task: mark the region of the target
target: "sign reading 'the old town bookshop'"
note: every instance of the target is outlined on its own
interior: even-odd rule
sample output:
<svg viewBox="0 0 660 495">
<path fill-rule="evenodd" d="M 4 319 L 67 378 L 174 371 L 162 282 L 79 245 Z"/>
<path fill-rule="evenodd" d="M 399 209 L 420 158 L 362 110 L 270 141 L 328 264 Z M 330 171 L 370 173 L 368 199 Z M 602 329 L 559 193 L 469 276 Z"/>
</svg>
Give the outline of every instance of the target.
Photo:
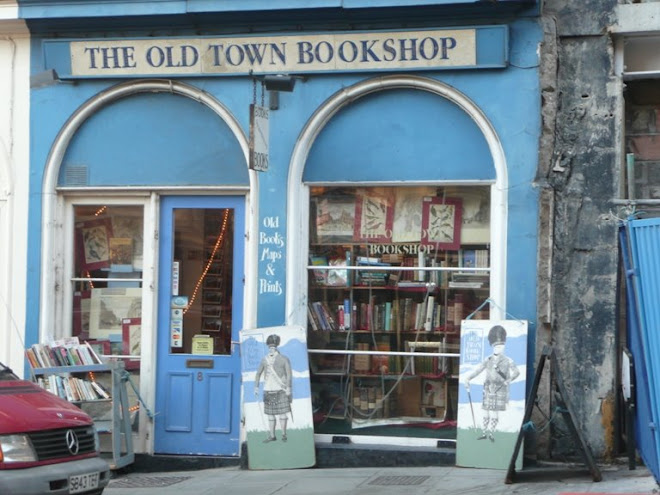
<svg viewBox="0 0 660 495">
<path fill-rule="evenodd" d="M 82 40 L 49 40 L 45 42 L 46 59 L 61 78 L 118 77 L 133 77 L 149 75 L 222 75 L 361 71 L 420 70 L 505 67 L 507 60 L 507 26 L 485 26 L 472 28 L 441 29 L 417 31 L 385 31 L 233 37 L 161 38 Z"/>
</svg>

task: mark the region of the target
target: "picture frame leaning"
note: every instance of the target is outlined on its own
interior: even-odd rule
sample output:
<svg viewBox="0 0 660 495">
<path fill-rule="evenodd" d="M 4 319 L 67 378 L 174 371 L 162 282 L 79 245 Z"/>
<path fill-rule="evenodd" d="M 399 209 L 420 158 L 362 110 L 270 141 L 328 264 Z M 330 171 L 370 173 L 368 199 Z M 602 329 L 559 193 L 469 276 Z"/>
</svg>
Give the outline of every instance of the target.
<svg viewBox="0 0 660 495">
<path fill-rule="evenodd" d="M 462 201 L 458 198 L 425 197 L 422 202 L 422 244 L 427 245 L 432 245 L 438 250 L 459 250 L 461 243 Z"/>
</svg>

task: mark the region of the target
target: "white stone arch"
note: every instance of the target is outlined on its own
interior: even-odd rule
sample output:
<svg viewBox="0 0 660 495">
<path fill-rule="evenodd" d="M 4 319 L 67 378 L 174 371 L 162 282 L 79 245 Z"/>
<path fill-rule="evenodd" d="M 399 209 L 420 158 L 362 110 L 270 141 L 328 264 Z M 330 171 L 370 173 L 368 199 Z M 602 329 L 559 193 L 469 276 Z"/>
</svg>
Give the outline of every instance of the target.
<svg viewBox="0 0 660 495">
<path fill-rule="evenodd" d="M 249 153 L 248 140 L 237 120 L 226 107 L 210 94 L 193 86 L 172 80 L 146 79 L 126 82 L 111 87 L 87 100 L 70 117 L 59 132 L 49 153 L 45 167 L 42 185 L 42 244 L 41 248 L 40 313 L 39 334 L 41 339 L 47 334 L 49 326 L 58 320 L 57 297 L 52 296 L 57 293 L 58 279 L 52 268 L 55 254 L 55 238 L 57 229 L 62 230 L 57 218 L 58 202 L 57 182 L 61 165 L 67 149 L 76 132 L 87 119 L 106 106 L 120 99 L 140 93 L 169 93 L 187 97 L 202 103 L 218 115 L 228 126 L 240 145 L 247 168 Z M 254 326 L 254 320 L 256 300 L 256 270 L 253 260 L 257 260 L 257 245 L 252 235 L 246 239 L 245 273 L 246 277 L 245 289 L 244 320 L 246 326 Z M 246 230 L 256 232 L 258 228 L 258 184 L 256 172 L 249 170 L 249 192 L 246 197 Z M 191 188 L 180 188 L 181 194 L 185 194 Z M 130 191 L 130 185 L 119 191 Z M 210 188 L 196 188 L 197 192 Z M 177 189 L 168 187 L 168 191 Z M 163 188 L 152 188 L 163 191 Z"/>
<path fill-rule="evenodd" d="M 316 138 L 328 122 L 344 107 L 358 99 L 379 91 L 395 89 L 412 89 L 430 92 L 446 99 L 458 106 L 475 122 L 485 138 L 492 156 L 496 175 L 495 183 L 491 185 L 491 273 L 490 277 L 491 297 L 495 302 L 490 308 L 490 318 L 504 318 L 506 309 L 506 256 L 508 201 L 507 197 L 508 179 L 506 160 L 502 146 L 493 126 L 479 107 L 466 96 L 454 88 L 444 83 L 430 78 L 408 75 L 389 75 L 365 80 L 340 90 L 323 103 L 307 122 L 295 146 L 292 156 L 288 180 L 287 223 L 287 235 L 288 243 L 287 256 L 286 323 L 306 326 L 307 310 L 307 279 L 306 269 L 309 215 L 309 188 L 303 184 L 302 179 L 309 152 Z"/>
</svg>

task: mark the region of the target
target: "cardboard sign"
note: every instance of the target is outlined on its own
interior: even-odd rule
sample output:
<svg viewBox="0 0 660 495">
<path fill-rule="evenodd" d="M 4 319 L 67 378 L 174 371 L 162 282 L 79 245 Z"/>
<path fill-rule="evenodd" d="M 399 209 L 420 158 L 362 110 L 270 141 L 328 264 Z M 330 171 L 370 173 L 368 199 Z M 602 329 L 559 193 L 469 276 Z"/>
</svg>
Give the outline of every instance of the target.
<svg viewBox="0 0 660 495">
<path fill-rule="evenodd" d="M 192 354 L 201 355 L 213 355 L 213 339 L 208 335 L 199 334 L 192 337 Z"/>
<path fill-rule="evenodd" d="M 459 383 L 456 462 L 457 466 L 496 469 L 507 469 L 512 456 L 525 412 L 527 341 L 528 325 L 526 321 L 514 320 L 463 320 L 461 326 L 460 366 Z M 516 461 L 522 468 L 522 455 Z"/>
<path fill-rule="evenodd" d="M 305 329 L 300 326 L 280 326 L 241 331 L 241 357 L 245 426 L 248 450 L 248 465 L 250 469 L 288 469 L 312 467 L 316 463 L 309 368 Z"/>
</svg>

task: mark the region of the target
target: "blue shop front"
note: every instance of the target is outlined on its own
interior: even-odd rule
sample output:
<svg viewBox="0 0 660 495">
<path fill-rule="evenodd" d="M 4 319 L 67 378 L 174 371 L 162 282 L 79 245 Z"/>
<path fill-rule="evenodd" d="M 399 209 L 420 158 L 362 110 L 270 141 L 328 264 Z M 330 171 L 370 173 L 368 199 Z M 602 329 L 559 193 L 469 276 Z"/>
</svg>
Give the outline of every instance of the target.
<svg viewBox="0 0 660 495">
<path fill-rule="evenodd" d="M 282 325 L 307 327 L 314 431 L 316 444 L 348 441 L 357 445 L 451 446 L 456 443 L 461 322 L 466 319 L 528 319 L 528 350 L 535 346 L 538 192 L 534 185 L 540 129 L 540 98 L 537 47 L 542 35 L 535 16 L 536 2 L 502 2 L 496 5 L 444 1 L 431 8 L 330 9 L 332 17 L 313 3 L 296 14 L 311 21 L 303 30 L 276 8 L 272 13 L 236 11 L 224 19 L 217 10 L 202 16 L 200 2 L 187 2 L 188 12 L 170 12 L 172 3 L 137 3 L 124 10 L 110 2 L 21 4 L 32 33 L 30 233 L 26 346 L 87 346 L 108 358 L 122 361 L 130 376 L 129 396 L 135 451 L 152 454 L 239 456 L 243 439 L 240 330 Z M 373 14 L 370 21 L 348 22 L 356 12 Z"/>
</svg>

